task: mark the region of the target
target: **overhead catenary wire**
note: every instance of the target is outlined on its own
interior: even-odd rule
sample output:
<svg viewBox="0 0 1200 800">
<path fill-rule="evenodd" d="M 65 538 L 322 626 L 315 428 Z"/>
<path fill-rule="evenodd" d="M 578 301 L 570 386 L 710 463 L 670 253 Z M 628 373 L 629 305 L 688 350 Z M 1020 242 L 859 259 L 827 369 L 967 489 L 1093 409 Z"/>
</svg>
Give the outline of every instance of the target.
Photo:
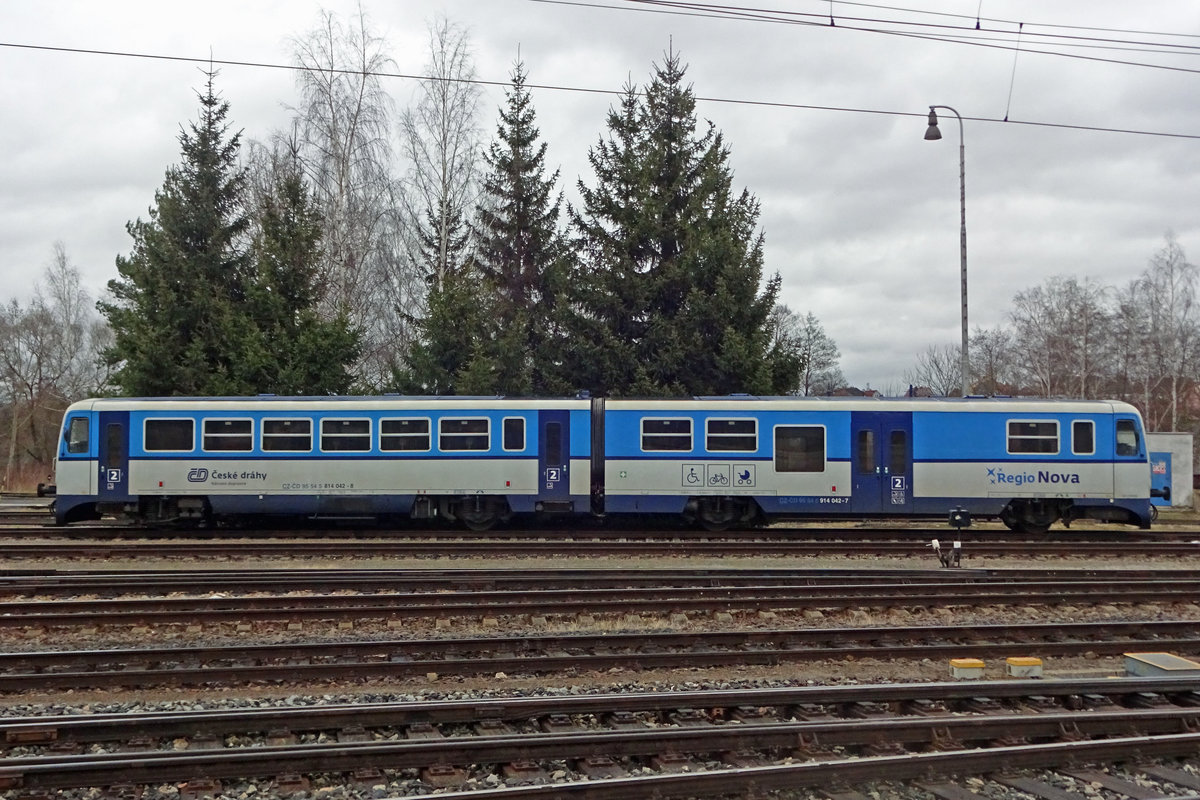
<svg viewBox="0 0 1200 800">
<path fill-rule="evenodd" d="M 979 29 L 942 24 L 920 23 L 884 19 L 839 17 L 839 25 L 830 25 L 824 13 L 761 10 L 745 7 L 717 6 L 679 0 L 614 0 L 610 2 L 595 0 L 530 0 L 539 3 L 623 11 L 632 11 L 723 20 L 776 23 L 826 28 L 1004 50 L 1016 50 L 1014 34 L 998 30 L 988 31 L 1005 38 L 985 38 L 975 35 Z M 1063 47 L 1101 49 L 1172 55 L 1200 55 L 1200 46 L 1126 42 L 1120 47 L 1094 37 L 1065 36 L 1060 34 L 1040 34 L 1027 30 L 1024 35 L 1063 38 L 1070 40 L 1056 44 Z M 1086 55 L 1050 49 L 1034 49 L 1026 47 L 1021 50 L 1027 53 L 1150 69 L 1188 73 L 1200 73 L 1200 69 Z M 920 30 L 890 29 L 883 25 L 897 25 Z M 1170 47 L 1179 49 L 1166 51 L 1148 49 L 1152 47 Z M 616 1 L 638 6 L 614 5 Z M 999 40 L 1006 44 L 988 44 Z M 935 32 L 926 29 L 937 29 L 945 32 Z"/>
<path fill-rule="evenodd" d="M 509 87 L 511 81 L 474 78 L 453 78 L 387 71 L 364 71 L 343 68 L 317 67 L 257 61 L 214 58 L 210 55 L 198 57 L 167 54 L 44 45 L 12 42 L 0 42 L 0 48 L 19 49 L 52 53 L 101 56 L 166 61 L 214 66 L 355 75 L 367 74 L 374 77 L 422 81 L 444 81 L 494 87 Z M 696 95 L 695 101 L 769 108 L 854 113 L 902 117 L 926 117 L 927 111 L 919 112 L 799 103 L 741 98 L 731 98 Z M 1056 129 L 1199 140 L 1200 134 L 1037 121 L 963 116 L 964 120 L 983 123 L 995 123 Z M 536 83 L 526 83 L 526 89 L 620 96 L 625 90 Z M 537 2 L 558 2 L 558 0 L 533 0 Z"/>
<path fill-rule="evenodd" d="M 854 6 L 901 12 L 917 18 L 912 20 L 877 17 L 856 17 L 839 13 L 838 19 L 850 22 L 902 25 L 919 28 L 941 28 L 962 32 L 990 30 L 999 34 L 1004 31 L 984 27 L 981 22 L 1013 28 L 1024 25 L 1046 30 L 1026 32 L 1030 35 L 1075 42 L 1105 43 L 1152 48 L 1166 48 L 1184 55 L 1200 55 L 1200 34 L 1146 31 L 1018 20 L 999 19 L 839 0 L 840 6 Z M 570 0 L 533 0 L 539 2 L 569 5 L 586 5 L 622 10 L 635 10 L 630 6 L 644 6 L 643 11 L 653 7 L 660 13 L 717 18 L 738 19 L 788 24 L 812 24 L 808 20 L 819 21 L 825 18 L 825 13 L 708 3 L 698 0 L 613 0 L 609 2 Z M 1197 41 L 1198 44 L 1135 40 L 1050 32 L 1058 29 L 1076 31 L 1091 31 L 1129 36 L 1171 38 Z M 963 20 L 963 24 L 919 21 L 921 17 L 943 17 Z M 627 5 L 612 5 L 613 1 Z"/>
</svg>

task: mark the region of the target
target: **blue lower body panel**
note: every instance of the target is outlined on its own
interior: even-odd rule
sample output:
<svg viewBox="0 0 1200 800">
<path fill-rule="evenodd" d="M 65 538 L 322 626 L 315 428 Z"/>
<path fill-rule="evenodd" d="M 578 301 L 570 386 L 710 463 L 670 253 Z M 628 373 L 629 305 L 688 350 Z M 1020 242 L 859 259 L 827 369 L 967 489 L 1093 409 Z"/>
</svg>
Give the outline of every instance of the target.
<svg viewBox="0 0 1200 800">
<path fill-rule="evenodd" d="M 413 507 L 414 495 L 267 495 L 209 495 L 211 511 L 217 515 L 251 515 L 348 516 L 391 514 L 408 515 Z"/>
</svg>

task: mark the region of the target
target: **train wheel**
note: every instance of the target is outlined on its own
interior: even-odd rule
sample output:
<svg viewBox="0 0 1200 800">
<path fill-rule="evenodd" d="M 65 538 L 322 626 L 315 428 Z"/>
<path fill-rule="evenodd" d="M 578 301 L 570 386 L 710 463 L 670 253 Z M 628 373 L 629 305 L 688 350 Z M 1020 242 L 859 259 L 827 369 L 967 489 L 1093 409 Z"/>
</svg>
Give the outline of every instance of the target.
<svg viewBox="0 0 1200 800">
<path fill-rule="evenodd" d="M 697 510 L 697 518 L 703 528 L 709 531 L 716 532 L 726 531 L 735 523 L 746 517 L 746 507 L 744 502 L 728 497 L 711 497 L 702 499 Z"/>
<path fill-rule="evenodd" d="M 455 516 L 462 521 L 467 528 L 473 531 L 487 531 L 494 527 L 496 523 L 503 519 L 507 510 L 507 503 L 501 499 L 490 497 L 471 497 L 462 499 L 455 510 Z"/>
<path fill-rule="evenodd" d="M 1001 514 L 1000 519 L 1010 530 L 1031 535 L 1043 535 L 1048 532 L 1052 524 L 1062 516 L 1060 509 L 1054 504 L 1043 502 L 1020 502 L 1014 501 L 1007 506 Z"/>
</svg>

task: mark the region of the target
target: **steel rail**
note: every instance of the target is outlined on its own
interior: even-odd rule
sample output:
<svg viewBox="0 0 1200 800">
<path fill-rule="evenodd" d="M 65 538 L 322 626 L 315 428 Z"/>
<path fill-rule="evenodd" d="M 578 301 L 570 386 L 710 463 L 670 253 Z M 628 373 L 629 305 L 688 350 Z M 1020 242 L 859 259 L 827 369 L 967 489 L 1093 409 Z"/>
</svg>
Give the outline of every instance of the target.
<svg viewBox="0 0 1200 800">
<path fill-rule="evenodd" d="M 973 655 L 979 657 L 1041 655 L 1115 654 L 1169 649 L 1185 655 L 1200 652 L 1198 621 L 1010 625 L 954 627 L 815 629 L 678 634 L 625 634 L 460 638 L 250 646 L 157 648 L 0 654 L 0 692 L 109 686 L 179 686 L 211 683 L 284 682 L 415 677 L 431 673 L 461 675 L 505 673 L 540 674 L 571 669 L 601 670 L 764 665 L 816 660 L 876 657 L 920 659 Z"/>
<path fill-rule="evenodd" d="M 768 541 L 853 539 L 866 536 L 897 541 L 927 541 L 931 539 L 977 541 L 1024 542 L 1058 541 L 1101 542 L 1132 540 L 1172 540 L 1200 535 L 1200 526 L 1160 526 L 1151 531 L 1105 525 L 1052 530 L 1044 534 L 1030 534 L 1008 530 L 1002 526 L 956 530 L 944 526 L 916 527 L 910 522 L 894 524 L 861 522 L 850 527 L 821 527 L 815 522 L 785 523 L 716 532 L 667 524 L 641 528 L 607 522 L 601 525 L 583 523 L 572 527 L 505 527 L 482 531 L 445 527 L 422 528 L 371 523 L 325 527 L 310 524 L 260 525 L 253 527 L 211 527 L 159 526 L 113 521 L 65 527 L 54 525 L 49 513 L 42 524 L 29 524 L 0 513 L 0 535 L 64 538 L 122 538 L 132 536 L 149 539 L 212 538 L 250 539 L 259 538 L 366 538 L 471 540 L 486 539 L 525 540 L 532 539 L 557 539 L 714 540 L 752 538 Z"/>
<path fill-rule="evenodd" d="M 365 765 L 378 769 L 408 769 L 440 764 L 461 765 L 606 757 L 625 758 L 663 754 L 703 754 L 726 751 L 793 749 L 808 742 L 822 747 L 855 747 L 880 742 L 909 745 L 985 743 L 1002 739 L 1077 736 L 1090 737 L 1137 732 L 1152 749 L 1155 737 L 1189 733 L 1200 719 L 1200 709 L 1173 708 L 1079 713 L 1059 712 L 1025 715 L 1008 714 L 971 716 L 941 715 L 913 718 L 795 722 L 645 729 L 581 730 L 419 739 L 214 749 L 177 752 L 173 750 L 9 758 L 0 767 L 0 788 L 77 788 L 118 782 L 157 783 L 204 778 L 252 778 L 287 773 L 346 772 Z"/>
<path fill-rule="evenodd" d="M 601 540 L 577 538 L 555 541 L 516 541 L 501 538 L 476 541 L 445 539 L 414 541 L 327 539 L 318 541 L 258 540 L 192 541 L 55 541 L 43 542 L 13 541 L 0 543 L 0 555 L 10 560 L 52 557 L 62 559 L 99 558 L 155 558 L 237 557 L 274 558 L 373 556 L 448 557 L 510 555 L 514 556 L 715 555 L 771 556 L 860 555 L 923 558 L 935 561 L 928 543 L 860 540 L 816 542 L 739 539 L 718 541 L 655 541 Z M 989 556 L 1133 556 L 1149 558 L 1200 557 L 1200 542 L 1135 541 L 1114 543 L 1002 542 L 963 542 L 962 558 Z"/>
<path fill-rule="evenodd" d="M 366 728 L 397 727 L 420 723 L 447 725 L 492 721 L 521 722 L 561 715 L 598 717 L 611 714 L 652 714 L 660 718 L 680 709 L 705 709 L 705 719 L 723 720 L 743 709 L 776 709 L 780 715 L 810 714 L 812 709 L 841 709 L 886 705 L 905 714 L 923 702 L 951 705 L 981 698 L 1018 704 L 1031 697 L 1052 698 L 1065 708 L 1085 708 L 1101 699 L 1117 704 L 1159 695 L 1183 706 L 1196 706 L 1200 698 L 1200 681 L 1192 677 L 1133 677 L 1118 679 L 1063 679 L 1041 682 L 1021 680 L 858 685 L 827 685 L 763 688 L 485 698 L 181 711 L 32 716 L 0 718 L 0 743 L 9 747 L 68 742 L 84 743 L 117 741 L 146 736 L 163 738 L 286 730 L 293 733 L 335 730 L 355 726 Z"/>
<path fill-rule="evenodd" d="M 944 584 L 973 582 L 1000 585 L 1018 581 L 1052 581 L 1060 583 L 1097 582 L 1116 584 L 1131 581 L 1197 580 L 1194 569 L 1111 569 L 1088 567 L 1059 569 L 999 568 L 926 569 L 852 568 L 707 568 L 682 569 L 639 566 L 631 569 L 594 568 L 534 569 L 426 569 L 422 568 L 312 569 L 102 570 L 0 570 L 0 596 L 82 593 L 109 595 L 132 590 L 142 594 L 202 590 L 206 592 L 237 590 L 244 591 L 292 590 L 298 585 L 336 589 L 375 590 L 391 588 L 434 591 L 470 587 L 538 589 L 576 587 L 585 583 L 594 588 L 696 586 L 803 586 L 937 583 Z"/>
<path fill-rule="evenodd" d="M 638 587 L 592 589 L 582 585 L 574 589 L 463 591 L 347 595 L 337 594 L 236 595 L 78 600 L 29 600 L 0 602 L 0 628 L 81 624 L 208 623 L 243 620 L 254 621 L 313 619 L 336 620 L 372 618 L 396 619 L 600 613 L 647 613 L 817 609 L 826 611 L 878 606 L 922 606 L 956 607 L 1019 603 L 1025 605 L 1191 602 L 1200 596 L 1200 579 L 1111 583 L 1015 581 L 996 586 L 982 583 L 930 583 L 808 586 Z"/>
<path fill-rule="evenodd" d="M 1168 758 L 1192 756 L 1200 749 L 1200 734 L 1191 733 L 1154 737 L 1133 736 L 1094 741 L 1074 741 L 959 751 L 921 753 L 741 768 L 716 772 L 694 772 L 534 786 L 520 786 L 439 793 L 438 800 L 543 800 L 580 797 L 589 800 L 626 800 L 631 797 L 676 798 L 727 796 L 756 796 L 762 793 L 817 786 L 854 785 L 875 780 L 903 781 L 936 775 L 966 775 L 989 774 L 998 770 L 1043 769 L 1075 764 L 1130 760 L 1134 758 Z"/>
</svg>

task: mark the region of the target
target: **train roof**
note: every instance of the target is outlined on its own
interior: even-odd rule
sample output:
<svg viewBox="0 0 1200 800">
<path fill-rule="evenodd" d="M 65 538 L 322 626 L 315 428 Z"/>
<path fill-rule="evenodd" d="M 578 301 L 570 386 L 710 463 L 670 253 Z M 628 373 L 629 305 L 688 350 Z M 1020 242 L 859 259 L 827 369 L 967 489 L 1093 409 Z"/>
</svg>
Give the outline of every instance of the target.
<svg viewBox="0 0 1200 800">
<path fill-rule="evenodd" d="M 716 408 L 739 404 L 760 409 L 785 407 L 866 410 L 927 410 L 934 407 L 943 410 L 978 410 L 982 407 L 1029 408 L 1038 407 L 1046 409 L 1053 407 L 1100 411 L 1135 409 L 1125 401 L 1001 396 L 928 397 L 832 396 L 777 396 L 733 394 L 719 396 L 606 398 L 606 404 L 617 407 L 677 406 L 686 405 L 701 408 Z M 493 395 L 465 396 L 388 394 L 335 396 L 329 395 L 294 396 L 266 394 L 257 396 L 91 398 L 72 404 L 72 408 L 103 410 L 134 410 L 157 406 L 194 409 L 244 407 L 277 408 L 283 404 L 324 408 L 341 407 L 378 408 L 423 406 L 476 407 L 495 404 L 514 409 L 586 408 L 592 402 L 586 395 L 575 397 L 545 398 Z"/>
</svg>

